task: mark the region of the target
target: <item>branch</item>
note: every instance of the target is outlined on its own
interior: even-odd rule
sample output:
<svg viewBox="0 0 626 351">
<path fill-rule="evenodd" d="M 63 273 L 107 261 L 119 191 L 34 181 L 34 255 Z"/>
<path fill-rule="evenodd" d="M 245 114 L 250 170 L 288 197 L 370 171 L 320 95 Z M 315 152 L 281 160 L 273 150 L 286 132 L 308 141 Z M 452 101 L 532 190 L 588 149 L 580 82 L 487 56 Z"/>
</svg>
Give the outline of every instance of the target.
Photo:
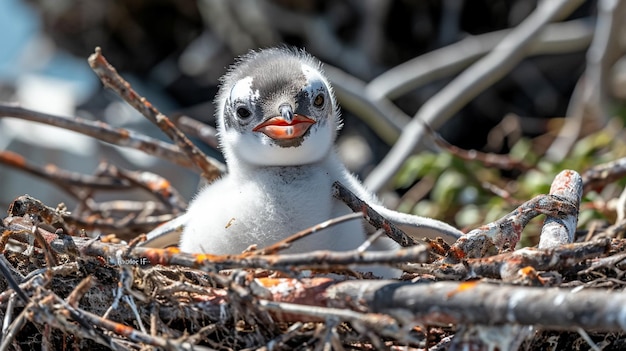
<svg viewBox="0 0 626 351">
<path fill-rule="evenodd" d="M 375 192 L 379 191 L 384 187 L 410 155 L 422 139 L 424 131 L 422 123 L 426 123 L 436 128 L 448 119 L 468 102 L 501 78 L 512 69 L 527 55 L 529 47 L 536 41 L 538 33 L 543 29 L 548 22 L 564 17 L 573 11 L 581 4 L 583 0 L 554 0 L 539 3 L 538 7 L 527 19 L 514 29 L 489 54 L 462 73 L 423 106 L 411 122 L 407 125 L 398 141 L 379 165 L 374 169 L 365 182 L 366 187 Z"/>
<path fill-rule="evenodd" d="M 190 117 L 184 115 L 175 118 L 175 124 L 180 128 L 183 133 L 197 137 L 205 143 L 213 148 L 217 149 L 219 146 L 217 131 L 214 127 L 208 125 Z"/>
<path fill-rule="evenodd" d="M 540 240 L 538 247 L 543 248 L 555 247 L 564 244 L 571 243 L 574 241 L 574 237 L 578 220 L 578 211 L 574 212 L 561 217 L 547 217 L 541 231 Z M 557 175 L 550 188 L 550 195 L 557 196 L 567 202 L 574 204 L 579 208 L 583 190 L 583 182 L 581 177 L 577 172 L 570 170 L 564 170 Z"/>
<path fill-rule="evenodd" d="M 367 96 L 376 101 L 384 98 L 395 99 L 411 91 L 438 79 L 452 76 L 491 51 L 511 33 L 512 29 L 505 29 L 484 34 L 471 36 L 445 47 L 424 54 L 399 65 L 393 67 L 369 82 L 366 88 Z M 539 35 L 536 42 L 529 49 L 528 55 L 555 54 L 581 51 L 588 47 L 593 37 L 593 28 L 588 19 L 582 19 L 548 25 Z"/>
<path fill-rule="evenodd" d="M 592 190 L 602 188 L 608 184 L 626 176 L 626 157 L 594 166 L 586 171 L 582 175 L 584 192 L 586 193 Z"/>
<path fill-rule="evenodd" d="M 0 118 L 5 117 L 10 117 L 49 125 L 73 131 L 114 145 L 131 148 L 142 151 L 146 154 L 160 158 L 184 167 L 189 168 L 193 166 L 178 147 L 130 130 L 119 128 L 114 128 L 103 122 L 99 121 L 92 121 L 76 117 L 68 118 L 34 111 L 12 105 L 0 104 Z"/>
<path fill-rule="evenodd" d="M 343 109 L 353 113 L 364 122 L 380 137 L 389 145 L 393 145 L 397 140 L 404 126 L 410 121 L 410 117 L 389 100 L 385 99 L 376 100 L 369 98 L 366 93 L 366 84 L 357 78 L 338 68 L 332 66 L 328 64 L 324 64 L 324 69 L 332 83 L 333 89 Z"/>
<path fill-rule="evenodd" d="M 149 120 L 159 127 L 185 154 L 202 173 L 202 176 L 209 181 L 215 180 L 222 174 L 222 170 L 219 164 L 209 158 L 188 139 L 166 116 L 162 114 L 149 102 L 134 91 L 128 82 L 127 82 L 119 75 L 114 67 L 108 63 L 106 59 L 101 53 L 101 49 L 97 47 L 95 53 L 89 57 L 88 61 L 91 67 L 101 80 L 105 86 L 112 90 Z"/>
<path fill-rule="evenodd" d="M 569 153 L 581 133 L 585 120 L 593 121 L 592 125 L 597 128 L 606 125 L 609 117 L 607 109 L 609 96 L 611 69 L 617 60 L 623 56 L 626 46 L 623 46 L 623 34 L 626 29 L 623 20 L 626 15 L 626 2 L 620 1 L 609 1 L 599 0 L 597 8 L 598 12 L 593 40 L 587 52 L 586 58 L 587 64 L 584 75 L 579 81 L 571 98 L 564 125 L 556 138 L 545 153 L 547 161 L 560 161 Z M 584 132 L 589 133 L 589 125 Z"/>
<path fill-rule="evenodd" d="M 519 206 L 519 207 L 497 221 L 484 225 L 469 232 L 459 239 L 451 248 L 446 258 L 448 262 L 458 262 L 465 258 L 474 258 L 483 257 L 508 250 L 514 249 L 521 236 L 524 227 L 534 218 L 541 214 L 547 215 L 557 221 L 566 218 L 577 218 L 581 198 L 571 192 L 580 189 L 580 181 L 576 181 L 577 173 L 572 171 L 563 171 L 555 178 L 552 188 L 555 194 L 545 195 L 539 195 Z M 564 186 L 571 187 L 567 190 L 563 190 Z"/>
<path fill-rule="evenodd" d="M 345 187 L 338 182 L 334 182 L 332 188 L 333 196 L 341 200 L 354 211 L 363 213 L 367 221 L 376 228 L 383 229 L 386 235 L 404 247 L 417 245 L 418 243 L 388 220 L 375 211 L 375 210 Z"/>
<path fill-rule="evenodd" d="M 347 308 L 374 313 L 386 313 L 413 325 L 424 325 L 474 324 L 489 325 L 514 324 L 531 325 L 548 329 L 570 330 L 575 331 L 579 328 L 587 330 L 623 332 L 626 327 L 626 296 L 623 292 L 592 289 L 538 288 L 486 283 L 479 281 L 459 282 L 439 282 L 428 284 L 417 284 L 408 282 L 386 281 L 347 281 L 331 286 L 325 294 L 335 308 Z"/>
<path fill-rule="evenodd" d="M 52 182 L 61 188 L 69 191 L 72 195 L 76 195 L 67 189 L 71 187 L 83 187 L 92 189 L 113 190 L 121 190 L 129 188 L 131 186 L 127 181 L 108 176 L 93 176 L 64 170 L 58 168 L 54 165 L 50 164 L 42 167 L 31 164 L 20 155 L 10 151 L 0 151 L 0 163 L 48 181 Z"/>
<path fill-rule="evenodd" d="M 309 269 L 342 269 L 352 265 L 391 264 L 409 262 L 428 262 L 429 250 L 425 245 L 413 246 L 405 249 L 382 251 L 365 251 L 355 250 L 338 252 L 334 251 L 317 251 L 301 254 L 257 255 L 252 252 L 234 255 L 190 254 L 181 252 L 176 248 L 159 249 L 129 246 L 125 244 L 104 243 L 96 239 L 72 237 L 75 245 L 83 256 L 103 257 L 110 262 L 116 262 L 120 253 L 124 259 L 136 262 L 143 262 L 155 265 L 177 265 L 214 272 L 226 269 L 247 268 L 258 268 L 272 270 L 290 271 L 295 267 L 302 270 Z M 40 228 L 36 228 L 57 254 L 70 254 L 66 236 L 60 236 Z M 32 230 L 32 223 L 24 218 L 12 217 L 7 227 L 15 232 L 13 238 L 19 241 L 29 242 L 27 238 L 21 237 L 17 234 Z"/>
<path fill-rule="evenodd" d="M 617 248 L 611 246 L 611 241 L 607 238 L 588 242 L 568 244 L 552 248 L 541 249 L 533 248 L 523 248 L 518 250 L 484 258 L 470 258 L 454 265 L 436 263 L 430 264 L 410 264 L 403 266 L 407 272 L 432 275 L 438 279 L 461 280 L 481 278 L 502 279 L 509 282 L 519 278 L 527 278 L 531 274 L 535 275 L 532 279 L 534 285 L 546 285 L 543 281 L 536 277 L 538 271 L 545 272 L 556 271 L 560 272 L 605 254 Z"/>
</svg>

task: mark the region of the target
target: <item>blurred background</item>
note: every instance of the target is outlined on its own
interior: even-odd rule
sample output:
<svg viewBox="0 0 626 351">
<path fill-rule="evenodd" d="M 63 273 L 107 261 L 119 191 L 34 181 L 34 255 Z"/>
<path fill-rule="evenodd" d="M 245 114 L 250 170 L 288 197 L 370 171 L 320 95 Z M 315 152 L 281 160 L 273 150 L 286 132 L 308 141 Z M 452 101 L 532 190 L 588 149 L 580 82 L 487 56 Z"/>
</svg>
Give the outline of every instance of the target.
<svg viewBox="0 0 626 351">
<path fill-rule="evenodd" d="M 220 77 L 236 56 L 252 49 L 286 44 L 305 48 L 328 65 L 328 74 L 335 85 L 366 84 L 392 68 L 467 39 L 512 28 L 521 23 L 538 5 L 535 0 L 429 0 L 409 1 L 347 0 L 306 1 L 302 0 L 214 0 L 98 1 L 76 0 L 43 1 L 31 0 L 2 0 L 0 4 L 0 102 L 16 102 L 30 109 L 63 116 L 78 116 L 137 131 L 164 140 L 162 133 L 111 92 L 105 90 L 86 62 L 88 57 L 98 45 L 111 64 L 143 95 L 164 113 L 171 116 L 185 115 L 214 125 L 212 102 Z M 540 135 L 554 135 L 567 113 L 573 92 L 587 65 L 586 57 L 598 12 L 597 1 L 585 1 L 566 21 L 575 21 L 582 32 L 568 32 L 579 41 L 567 47 L 555 46 L 525 59 L 516 69 L 471 102 L 451 119 L 437 129 L 446 140 L 457 146 L 507 154 L 521 139 L 530 138 L 541 145 Z M 135 151 L 107 145 L 83 136 L 56 128 L 0 116 L 0 149 L 18 152 L 30 162 L 42 166 L 52 164 L 59 168 L 91 175 L 102 160 L 130 170 L 149 170 L 170 179 L 188 200 L 196 189 L 198 177 L 192 172 Z M 339 151 L 351 170 L 364 179 L 390 149 L 391 140 L 344 106 L 345 126 L 339 140 Z M 17 196 L 27 193 L 52 206 L 64 201 L 71 210 L 72 199 L 53 185 L 0 164 L 0 207 L 4 208 Z M 388 98 L 407 115 L 412 117 L 425 102 L 456 76 L 461 69 L 429 78 Z M 402 195 L 422 178 L 421 174 L 405 172 L 406 176 L 395 182 L 398 196 Z M 622 102 L 611 104 L 611 115 L 624 115 Z M 513 170 L 497 173 L 515 180 L 521 172 Z M 449 52 L 453 60 L 467 54 L 461 49 Z M 212 157 L 220 158 L 220 153 L 205 146 Z M 603 123 L 592 124 L 588 132 L 602 127 Z M 121 194 L 103 194 L 104 198 L 116 198 Z M 404 210 L 417 212 L 413 203 Z"/>
</svg>

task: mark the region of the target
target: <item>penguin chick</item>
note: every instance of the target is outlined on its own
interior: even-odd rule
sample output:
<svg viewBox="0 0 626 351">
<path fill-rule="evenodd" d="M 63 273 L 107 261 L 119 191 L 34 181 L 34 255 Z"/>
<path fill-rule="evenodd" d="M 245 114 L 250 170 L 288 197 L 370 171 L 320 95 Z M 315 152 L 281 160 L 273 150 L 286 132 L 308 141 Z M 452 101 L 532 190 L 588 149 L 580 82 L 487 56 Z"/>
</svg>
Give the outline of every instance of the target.
<svg viewBox="0 0 626 351">
<path fill-rule="evenodd" d="M 352 212 L 344 203 L 334 198 L 331 191 L 333 182 L 338 181 L 389 219 L 397 219 L 419 228 L 428 236 L 430 231 L 442 236 L 441 227 L 454 239 L 460 235 L 458 230 L 434 220 L 398 213 L 385 208 L 349 173 L 336 154 L 334 147 L 337 131 L 342 127 L 338 105 L 329 81 L 324 75 L 319 61 L 303 51 L 297 51 L 284 48 L 273 48 L 249 53 L 241 57 L 224 76 L 216 100 L 216 115 L 220 144 L 228 169 L 228 174 L 204 188 L 195 196 L 184 216 L 184 228 L 180 241 L 180 249 L 185 252 L 203 252 L 215 254 L 238 254 L 252 245 L 262 248 L 281 240 L 292 234 L 327 220 Z M 344 251 L 358 248 L 367 238 L 368 228 L 364 221 L 350 221 L 328 228 L 295 242 L 286 252 L 299 253 L 320 250 Z M 374 242 L 369 250 L 386 250 L 400 247 L 393 240 L 383 237 Z M 402 272 L 385 267 L 374 267 L 373 273 L 387 277 L 397 276 Z"/>
</svg>

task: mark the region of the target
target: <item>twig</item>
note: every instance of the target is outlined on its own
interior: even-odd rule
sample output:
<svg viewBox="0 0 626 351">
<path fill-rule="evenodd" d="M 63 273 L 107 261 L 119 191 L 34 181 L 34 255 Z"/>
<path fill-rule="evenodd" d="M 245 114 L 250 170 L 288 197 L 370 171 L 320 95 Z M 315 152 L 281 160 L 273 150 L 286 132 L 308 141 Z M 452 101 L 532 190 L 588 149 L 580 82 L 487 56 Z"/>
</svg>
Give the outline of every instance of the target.
<svg viewBox="0 0 626 351">
<path fill-rule="evenodd" d="M 326 292 L 327 298 L 332 301 L 334 307 L 364 310 L 374 313 L 386 313 L 413 324 L 446 325 L 451 324 L 479 324 L 488 325 L 511 324 L 533 325 L 540 328 L 576 331 L 578 327 L 587 330 L 622 332 L 626 327 L 626 296 L 620 292 L 606 291 L 595 289 L 582 290 L 578 289 L 521 287 L 487 283 L 479 281 L 461 282 L 439 282 L 428 284 L 416 284 L 408 282 L 386 281 L 348 281 L 332 285 Z"/>
<path fill-rule="evenodd" d="M 385 97 L 389 99 L 395 99 L 417 88 L 435 80 L 452 76 L 471 64 L 490 51 L 507 36 L 511 33 L 511 28 L 479 35 L 470 36 L 458 42 L 430 52 L 393 67 L 370 82 L 367 86 L 367 96 L 375 100 Z M 592 40 L 593 30 L 587 19 L 583 19 L 547 25 L 529 51 L 529 55 L 535 55 L 574 52 L 584 50 Z"/>
<path fill-rule="evenodd" d="M 326 269 L 343 268 L 356 264 L 361 265 L 384 264 L 411 262 L 427 262 L 429 250 L 424 246 L 414 246 L 403 249 L 384 251 L 374 251 L 362 252 L 355 250 L 338 252 L 334 251 L 314 251 L 309 253 L 270 255 L 240 255 L 220 256 L 204 254 L 184 254 L 172 249 L 152 249 L 136 248 L 129 256 L 139 261 L 142 257 L 148 258 L 152 264 L 171 264 L 211 271 L 217 271 L 225 269 L 244 268 L 257 268 L 288 271 L 295 267 L 299 269 Z M 85 255 L 106 256 L 107 250 L 102 246 L 94 243 L 83 249 Z"/>
<path fill-rule="evenodd" d="M 199 138 L 206 144 L 214 148 L 218 148 L 218 144 L 217 130 L 213 127 L 203 123 L 195 119 L 183 115 L 181 116 L 175 117 L 174 122 L 181 130 L 181 131 L 185 133 Z"/>
<path fill-rule="evenodd" d="M 545 221 L 541 231 L 540 240 L 538 247 L 543 248 L 555 247 L 564 244 L 573 242 L 578 218 L 578 212 L 561 217 L 553 217 L 549 216 Z M 583 182 L 581 177 L 577 172 L 570 170 L 564 170 L 557 175 L 551 185 L 550 191 L 550 195 L 557 196 L 579 208 L 583 189 Z"/>
<path fill-rule="evenodd" d="M 453 75 L 487 53 L 511 31 L 509 29 L 495 32 L 469 37 L 459 42 L 423 55 L 390 69 L 367 84 L 338 68 L 325 63 L 325 70 L 331 81 L 342 108 L 352 112 L 372 128 L 387 144 L 392 145 L 411 118 L 390 101 L 410 91 L 437 79 Z M 532 48 L 530 54 L 561 53 L 581 50 L 587 47 L 592 37 L 592 29 L 587 20 L 574 20 L 568 22 L 548 25 Z"/>
<path fill-rule="evenodd" d="M 475 150 L 466 150 L 458 147 L 447 142 L 441 135 L 431 128 L 428 124 L 424 123 L 424 127 L 426 134 L 430 136 L 438 146 L 455 156 L 461 159 L 469 161 L 479 161 L 486 167 L 494 167 L 505 170 L 517 169 L 523 171 L 531 170 L 533 167 L 522 160 L 514 160 L 508 155 L 503 155 L 492 153 L 486 153 Z"/>
<path fill-rule="evenodd" d="M 582 175 L 584 192 L 586 193 L 591 190 L 601 188 L 610 183 L 626 176 L 626 157 L 595 166 L 585 171 Z"/>
<path fill-rule="evenodd" d="M 549 22 L 566 16 L 577 8 L 583 2 L 580 0 L 557 0 L 546 2 L 541 2 L 535 11 L 523 22 L 509 33 L 489 54 L 462 73 L 423 106 L 411 122 L 407 125 L 398 141 L 384 159 L 370 174 L 365 182 L 366 187 L 375 192 L 384 187 L 400 167 L 422 139 L 424 122 L 436 128 L 449 118 L 469 101 L 501 78 L 526 56 L 529 48 L 537 39 L 537 35 L 545 26 Z"/>
<path fill-rule="evenodd" d="M 355 264 L 362 265 L 399 263 L 408 262 L 428 262 L 429 249 L 424 245 L 420 245 L 398 250 L 363 252 L 356 250 L 338 252 L 332 251 L 315 251 L 303 254 L 256 255 L 252 252 L 236 255 L 190 254 L 180 252 L 177 248 L 160 249 L 136 247 L 122 257 L 130 261 L 166 265 L 177 265 L 214 272 L 226 269 L 245 268 L 259 268 L 273 270 L 289 270 L 294 267 L 301 269 L 325 269 L 339 267 L 344 267 Z M 124 244 L 105 243 L 92 239 L 75 237 L 74 241 L 81 255 L 103 257 L 111 262 L 118 262 L 118 251 L 123 253 L 128 250 L 128 246 Z M 50 237 L 49 242 L 53 250 L 59 254 L 65 254 L 68 250 L 65 241 L 61 238 L 54 238 L 56 235 L 39 228 L 41 232 Z M 11 225 L 14 230 L 23 230 L 31 227 L 26 223 L 14 220 Z"/>
<path fill-rule="evenodd" d="M 119 128 L 114 128 L 103 122 L 99 121 L 91 121 L 77 117 L 67 118 L 30 110 L 18 106 L 0 103 L 0 118 L 5 117 L 11 117 L 34 122 L 46 124 L 77 132 L 114 145 L 131 148 L 142 151 L 149 155 L 157 157 L 187 168 L 193 167 L 192 163 L 188 160 L 178 147 L 130 130 Z"/>
<path fill-rule="evenodd" d="M 344 222 L 363 218 L 363 213 L 352 213 L 328 220 L 306 229 L 292 235 L 280 241 L 259 250 L 253 251 L 255 255 L 263 255 L 274 254 L 281 250 L 288 248 L 292 243 L 305 237 L 314 234 L 319 231 L 324 229 Z"/>
<path fill-rule="evenodd" d="M 323 319 L 329 316 L 333 316 L 345 321 L 349 321 L 362 326 L 370 330 L 374 330 L 381 335 L 397 337 L 401 330 L 396 320 L 384 314 L 364 313 L 355 312 L 344 308 L 339 308 L 311 306 L 263 300 L 259 300 L 258 303 L 261 308 L 268 310 L 282 313 L 297 314 Z"/>
<path fill-rule="evenodd" d="M 284 345 L 288 340 L 292 338 L 297 331 L 302 328 L 304 324 L 300 322 L 297 322 L 290 326 L 289 329 L 274 339 L 270 340 L 265 346 L 259 348 L 258 351 L 267 351 L 274 350 L 276 346 Z"/>
<path fill-rule="evenodd" d="M 521 270 L 530 267 L 537 271 L 549 272 L 554 271 L 562 271 L 566 269 L 583 263 L 587 260 L 593 259 L 607 253 L 611 250 L 611 242 L 608 238 L 588 242 L 568 244 L 552 248 L 541 249 L 533 248 L 524 248 L 514 251 L 484 258 L 471 258 L 459 263 L 452 265 L 436 263 L 432 264 L 411 264 L 405 267 L 408 272 L 432 275 L 440 279 L 457 280 L 484 278 L 510 280 L 517 277 Z"/>
<path fill-rule="evenodd" d="M 27 322 L 26 315 L 26 310 L 22 310 L 18 316 L 13 321 L 10 325 L 6 325 L 6 331 L 4 326 L 2 332 L 2 337 L 0 347 L 0 351 L 4 351 L 8 350 L 10 344 L 15 341 L 15 339 L 18 333 Z M 7 315 L 11 313 L 10 311 L 7 311 Z M 14 306 L 10 306 L 11 310 Z"/>
<path fill-rule="evenodd" d="M 15 280 L 12 275 L 9 267 L 6 266 L 6 260 L 4 254 L 0 253 L 1 258 L 0 261 L 0 271 L 6 280 L 10 288 L 11 288 L 24 304 L 26 304 L 30 301 L 28 297 Z"/>
<path fill-rule="evenodd" d="M 475 258 L 488 256 L 508 250 L 513 250 L 520 238 L 522 231 L 529 221 L 541 214 L 553 217 L 560 218 L 578 213 L 578 205 L 570 203 L 565 199 L 552 195 L 539 195 L 519 206 L 519 207 L 497 221 L 482 226 L 469 232 L 462 237 L 452 246 L 446 259 L 450 262 L 457 262 L 462 259 L 467 258 Z"/>
<path fill-rule="evenodd" d="M 119 75 L 114 67 L 108 63 L 98 47 L 88 60 L 91 67 L 101 80 L 105 86 L 113 90 L 130 105 L 138 111 L 145 117 L 159 127 L 185 154 L 202 173 L 202 176 L 209 181 L 216 179 L 222 174 L 222 170 L 219 164 L 209 158 L 188 139 L 166 116 L 162 114 L 149 102 L 134 91 L 128 82 L 127 82 Z"/>
<path fill-rule="evenodd" d="M 9 206 L 8 212 L 11 216 L 16 218 L 23 217 L 29 217 L 32 221 L 32 225 L 43 225 L 53 230 L 60 228 L 67 233 L 69 228 L 68 228 L 65 220 L 69 213 L 63 208 L 59 208 L 55 209 L 47 206 L 39 200 L 29 195 L 23 195 L 16 198 Z"/>
<path fill-rule="evenodd" d="M 399 137 L 403 127 L 410 121 L 410 117 L 390 101 L 386 99 L 381 99 L 376 101 L 367 97 L 365 89 L 366 85 L 364 82 L 338 68 L 325 64 L 324 69 L 332 83 L 335 92 L 342 108 L 353 113 L 364 121 L 379 136 L 389 145 L 393 145 Z"/>
<path fill-rule="evenodd" d="M 607 103 L 611 69 L 617 60 L 623 56 L 625 48 L 621 48 L 620 43 L 624 29 L 623 19 L 626 15 L 626 3 L 619 1 L 608 1 L 600 0 L 597 7 L 598 11 L 594 36 L 590 47 L 587 52 L 586 58 L 587 64 L 584 76 L 578 82 L 568 108 L 567 118 L 557 137 L 546 151 L 545 155 L 548 160 L 556 161 L 562 160 L 569 153 L 580 134 L 585 120 L 593 121 L 593 126 L 597 128 L 605 125 L 608 119 Z"/>
<path fill-rule="evenodd" d="M 60 169 L 53 165 L 49 165 L 42 167 L 31 164 L 20 155 L 10 151 L 0 151 L 0 163 L 4 164 L 40 178 L 52 182 L 73 195 L 77 195 L 67 189 L 70 187 L 86 187 L 94 189 L 111 190 L 120 190 L 128 188 L 129 184 L 122 180 L 111 177 L 103 176 L 92 176 L 64 170 Z"/>
<path fill-rule="evenodd" d="M 186 209 L 187 205 L 177 190 L 173 187 L 169 181 L 155 173 L 140 171 L 129 171 L 116 167 L 112 165 L 108 165 L 106 171 L 113 179 L 123 179 L 151 193 L 163 203 L 169 206 L 171 213 L 175 215 L 181 213 Z"/>
<path fill-rule="evenodd" d="M 80 282 L 67 297 L 66 300 L 69 305 L 75 308 L 77 307 L 80 300 L 84 295 L 94 284 L 94 280 L 93 276 L 88 276 L 80 281 Z"/>
<path fill-rule="evenodd" d="M 155 174 L 147 172 L 133 172 L 122 170 L 110 165 L 106 166 L 105 172 L 99 175 L 92 176 L 61 170 L 53 166 L 39 167 L 30 165 L 18 155 L 13 153 L 0 151 L 0 163 L 12 165 L 19 169 L 54 183 L 81 201 L 88 201 L 90 195 L 87 191 L 92 192 L 96 190 L 124 190 L 139 187 L 149 192 L 166 205 L 169 213 L 155 216 L 147 216 L 148 212 L 151 208 L 148 202 L 142 202 L 140 206 L 129 207 L 125 205 L 137 204 L 118 201 L 111 203 L 99 204 L 90 204 L 87 216 L 81 211 L 60 213 L 56 210 L 49 208 L 39 201 L 27 195 L 21 196 L 12 202 L 9 211 L 13 216 L 23 215 L 28 213 L 42 218 L 45 224 L 50 225 L 55 229 L 61 227 L 67 234 L 72 233 L 70 225 L 84 229 L 116 230 L 118 235 L 124 235 L 135 230 L 148 231 L 157 225 L 172 219 L 182 212 L 186 206 L 178 192 L 168 181 Z M 109 214 L 108 218 L 100 218 L 98 212 L 107 211 L 127 212 L 127 217 L 119 222 Z M 161 213 L 166 211 L 165 207 L 158 208 L 155 204 L 154 209 Z"/>
<path fill-rule="evenodd" d="M 602 237 L 615 238 L 620 237 L 621 234 L 623 236 L 624 232 L 626 232 L 626 219 L 621 219 L 623 220 L 618 221 L 614 224 L 604 229 L 599 231 L 596 235 L 593 236 L 598 237 Z"/>
<path fill-rule="evenodd" d="M 366 220 L 376 228 L 383 229 L 386 235 L 404 247 L 417 245 L 418 243 L 399 229 L 391 222 L 379 214 L 371 207 L 366 203 L 360 199 L 348 189 L 338 182 L 334 182 L 332 188 L 333 196 L 345 202 L 353 211 L 363 213 Z"/>
</svg>

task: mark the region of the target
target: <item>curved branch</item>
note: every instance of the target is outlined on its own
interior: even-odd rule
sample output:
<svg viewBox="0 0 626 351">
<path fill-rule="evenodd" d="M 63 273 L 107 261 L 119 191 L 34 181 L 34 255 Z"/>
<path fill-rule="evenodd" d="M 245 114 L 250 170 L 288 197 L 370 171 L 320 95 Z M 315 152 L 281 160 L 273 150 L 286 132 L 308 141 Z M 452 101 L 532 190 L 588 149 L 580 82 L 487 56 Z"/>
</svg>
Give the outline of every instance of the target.
<svg viewBox="0 0 626 351">
<path fill-rule="evenodd" d="M 511 33 L 512 29 L 507 29 L 469 37 L 455 43 L 422 55 L 390 69 L 371 81 L 366 88 L 367 95 L 377 100 L 382 98 L 395 99 L 418 87 L 438 79 L 454 75 L 494 49 L 501 41 Z M 589 46 L 593 36 L 593 27 L 588 18 L 548 25 L 529 49 L 529 55 L 552 54 L 574 52 L 583 50 Z"/>
<path fill-rule="evenodd" d="M 523 22 L 517 27 L 486 56 L 462 73 L 423 106 L 411 122 L 407 125 L 398 141 L 381 163 L 377 166 L 366 180 L 365 185 L 371 190 L 376 192 L 385 186 L 420 142 L 424 134 L 423 122 L 437 128 L 471 100 L 505 75 L 519 62 L 528 55 L 528 50 L 538 37 L 538 33 L 543 29 L 548 22 L 564 17 L 573 11 L 581 4 L 583 0 L 542 1 L 537 9 Z"/>
</svg>

